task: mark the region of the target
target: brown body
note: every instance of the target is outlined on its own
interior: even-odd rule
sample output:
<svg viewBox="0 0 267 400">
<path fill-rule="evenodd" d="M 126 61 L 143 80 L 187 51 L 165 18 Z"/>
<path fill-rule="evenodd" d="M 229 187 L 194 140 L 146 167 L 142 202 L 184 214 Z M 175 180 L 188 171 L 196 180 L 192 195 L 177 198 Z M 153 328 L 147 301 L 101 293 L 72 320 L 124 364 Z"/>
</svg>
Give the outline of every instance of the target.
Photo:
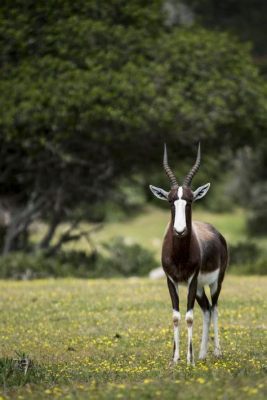
<svg viewBox="0 0 267 400">
<path fill-rule="evenodd" d="M 190 278 L 195 272 L 199 272 L 203 274 L 211 272 L 219 268 L 220 270 L 220 278 L 223 279 L 227 264 L 228 257 L 227 252 L 227 245 L 224 238 L 212 225 L 197 221 L 193 221 L 190 234 L 189 234 L 183 238 L 179 238 L 173 234 L 172 222 L 169 225 L 163 241 L 162 254 L 162 265 L 166 275 L 170 277 L 177 283 L 187 283 Z"/>
</svg>

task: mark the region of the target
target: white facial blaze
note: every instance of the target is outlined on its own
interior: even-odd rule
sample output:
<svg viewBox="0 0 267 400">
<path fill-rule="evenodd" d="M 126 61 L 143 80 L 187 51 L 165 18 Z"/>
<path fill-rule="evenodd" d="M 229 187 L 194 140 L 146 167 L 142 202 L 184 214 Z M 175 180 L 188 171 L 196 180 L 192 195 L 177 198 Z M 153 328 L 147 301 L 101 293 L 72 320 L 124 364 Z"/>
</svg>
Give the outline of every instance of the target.
<svg viewBox="0 0 267 400">
<path fill-rule="evenodd" d="M 179 187 L 178 192 L 178 201 L 177 199 L 174 203 L 175 207 L 175 213 L 174 228 L 178 233 L 182 233 L 186 228 L 186 217 L 185 213 L 186 201 L 184 200 L 182 200 L 183 192 L 183 188 L 181 187 Z"/>
</svg>

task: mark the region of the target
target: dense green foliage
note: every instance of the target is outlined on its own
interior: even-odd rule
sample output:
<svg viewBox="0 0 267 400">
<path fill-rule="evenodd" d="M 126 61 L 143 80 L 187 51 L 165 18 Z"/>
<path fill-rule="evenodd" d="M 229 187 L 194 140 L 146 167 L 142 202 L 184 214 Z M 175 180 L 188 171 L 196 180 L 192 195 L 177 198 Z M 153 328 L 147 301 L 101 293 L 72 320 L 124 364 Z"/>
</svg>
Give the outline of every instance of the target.
<svg viewBox="0 0 267 400">
<path fill-rule="evenodd" d="M 3 254 L 16 250 L 34 251 L 44 248 L 54 255 L 65 242 L 79 238 L 73 231 L 82 219 L 95 220 L 96 205 L 114 196 L 114 191 L 121 179 L 141 173 L 145 180 L 161 156 L 163 140 L 167 140 L 176 158 L 191 158 L 193 146 L 200 139 L 205 140 L 205 154 L 215 159 L 210 165 L 210 177 L 218 175 L 218 165 L 229 158 L 229 148 L 233 151 L 245 142 L 255 144 L 267 127 L 266 86 L 251 58 L 249 47 L 227 33 L 212 32 L 197 26 L 185 27 L 178 24 L 170 25 L 165 2 L 156 0 L 149 5 L 140 0 L 128 2 L 115 0 L 110 2 L 91 0 L 74 2 L 67 0 L 55 3 L 51 0 L 38 2 L 29 1 L 1 2 L 0 11 L 0 32 L 1 56 L 0 100 L 3 105 L 0 117 L 0 195 L 8 197 L 10 221 L 3 234 Z M 48 230 L 37 246 L 31 246 L 30 229 L 35 219 L 45 219 L 49 225 Z M 73 228 L 53 246 L 51 242 L 61 221 L 68 221 Z"/>
<path fill-rule="evenodd" d="M 41 5 L 35 4 L 25 7 L 23 2 L 2 7 L 3 17 L 1 32 L 3 50 L 1 59 L 2 71 L 1 94 L 5 108 L 0 125 L 6 138 L 32 141 L 43 148 L 46 140 L 52 145 L 59 143 L 65 148 L 62 142 L 79 138 L 81 151 L 86 140 L 90 140 L 88 159 L 99 144 L 117 148 L 117 155 L 128 142 L 128 148 L 135 149 L 140 139 L 145 140 L 147 134 L 151 143 L 159 141 L 159 135 L 175 134 L 175 142 L 190 143 L 200 137 L 218 137 L 218 129 L 225 140 L 230 139 L 232 145 L 240 143 L 248 134 L 255 135 L 260 127 L 266 124 L 263 96 L 256 68 L 251 62 L 248 45 L 241 45 L 237 40 L 225 33 L 208 32 L 200 28 L 165 28 L 161 1 L 155 1 L 152 9 L 136 0 L 128 7 L 121 1 L 102 6 L 93 0 L 75 4 L 69 1 L 63 2 L 62 7 L 53 7 L 52 13 L 50 1 Z M 128 165 L 137 157 L 129 152 Z M 183 138 L 177 138 L 176 134 L 183 134 Z"/>
<path fill-rule="evenodd" d="M 262 56 L 262 60 L 259 57 L 259 61 L 263 61 L 267 51 L 266 41 L 267 29 L 265 21 L 265 17 L 267 12 L 267 4 L 265 0 L 226 0 L 222 1 L 210 0 L 187 0 L 186 3 L 194 13 L 197 21 L 210 28 L 216 29 L 227 30 L 232 32 L 239 36 L 243 41 L 249 41 L 253 43 L 253 50 L 255 54 Z"/>
</svg>

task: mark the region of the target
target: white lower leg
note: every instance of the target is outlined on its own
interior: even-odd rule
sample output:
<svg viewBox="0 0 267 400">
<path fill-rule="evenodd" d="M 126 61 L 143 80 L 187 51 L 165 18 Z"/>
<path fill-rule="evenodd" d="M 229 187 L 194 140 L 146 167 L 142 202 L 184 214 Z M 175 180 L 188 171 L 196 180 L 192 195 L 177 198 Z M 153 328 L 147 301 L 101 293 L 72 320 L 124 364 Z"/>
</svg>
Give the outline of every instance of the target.
<svg viewBox="0 0 267 400">
<path fill-rule="evenodd" d="M 203 323 L 202 338 L 199 356 L 199 359 L 205 359 L 206 357 L 207 352 L 208 348 L 209 330 L 210 324 L 210 312 L 211 311 L 207 310 L 203 312 Z"/>
<path fill-rule="evenodd" d="M 185 317 L 188 329 L 188 340 L 187 359 L 187 363 L 190 364 L 194 365 L 194 359 L 193 344 L 192 340 L 193 330 L 193 310 L 189 310 L 186 314 L 186 317 Z"/>
<path fill-rule="evenodd" d="M 181 317 L 180 312 L 173 310 L 173 317 L 174 335 L 174 345 L 173 360 L 175 363 L 180 359 L 179 348 L 179 324 Z"/>
<path fill-rule="evenodd" d="M 214 355 L 216 356 L 220 356 L 221 354 L 220 344 L 219 340 L 218 323 L 218 311 L 217 306 L 213 306 L 215 307 L 212 310 L 212 319 L 214 327 Z"/>
</svg>

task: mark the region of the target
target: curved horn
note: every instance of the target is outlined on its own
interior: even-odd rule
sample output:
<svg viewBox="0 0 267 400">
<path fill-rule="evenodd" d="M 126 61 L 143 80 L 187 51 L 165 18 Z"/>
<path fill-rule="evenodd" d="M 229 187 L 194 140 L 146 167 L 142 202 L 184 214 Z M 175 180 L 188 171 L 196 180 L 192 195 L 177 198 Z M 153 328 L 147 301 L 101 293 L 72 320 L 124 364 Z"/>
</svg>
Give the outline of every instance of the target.
<svg viewBox="0 0 267 400">
<path fill-rule="evenodd" d="M 200 166 L 201 156 L 201 152 L 200 143 L 199 141 L 198 148 L 198 149 L 196 161 L 194 165 L 184 180 L 183 186 L 190 186 L 193 178 L 194 176 L 197 172 Z"/>
<path fill-rule="evenodd" d="M 165 143 L 164 145 L 164 150 L 163 165 L 165 172 L 169 179 L 171 184 L 171 188 L 179 187 L 178 186 L 178 184 L 173 172 L 172 171 L 169 166 L 168 163 L 167 148 Z"/>
</svg>

